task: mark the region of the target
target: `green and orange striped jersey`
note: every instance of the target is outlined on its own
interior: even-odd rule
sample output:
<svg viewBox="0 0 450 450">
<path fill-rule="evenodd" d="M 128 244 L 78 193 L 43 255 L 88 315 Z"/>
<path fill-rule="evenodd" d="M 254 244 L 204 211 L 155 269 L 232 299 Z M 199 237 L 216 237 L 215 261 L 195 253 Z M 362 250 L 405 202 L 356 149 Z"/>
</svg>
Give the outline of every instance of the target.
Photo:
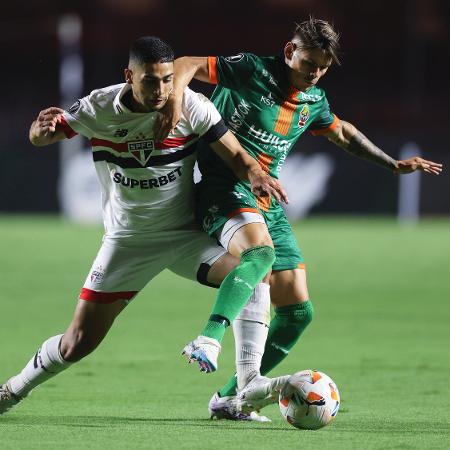
<svg viewBox="0 0 450 450">
<path fill-rule="evenodd" d="M 208 57 L 209 81 L 217 84 L 211 99 L 221 114 L 230 130 L 234 133 L 242 145 L 253 157 L 257 159 L 263 168 L 276 178 L 287 156 L 300 136 L 307 130 L 316 135 L 327 132 L 337 126 L 339 120 L 331 111 L 323 89 L 313 86 L 305 92 L 296 89 L 290 85 L 287 74 L 287 66 L 281 56 L 260 57 L 247 53 L 227 57 Z M 199 166 L 203 176 L 213 175 L 232 176 L 215 154 L 202 146 L 199 153 Z"/>
</svg>

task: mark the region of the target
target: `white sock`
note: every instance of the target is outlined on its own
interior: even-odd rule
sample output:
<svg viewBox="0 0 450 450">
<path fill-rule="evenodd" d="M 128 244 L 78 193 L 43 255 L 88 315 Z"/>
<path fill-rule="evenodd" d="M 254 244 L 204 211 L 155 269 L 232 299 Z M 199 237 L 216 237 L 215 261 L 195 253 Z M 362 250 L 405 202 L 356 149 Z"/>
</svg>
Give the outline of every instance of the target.
<svg viewBox="0 0 450 450">
<path fill-rule="evenodd" d="M 18 375 L 14 376 L 8 380 L 7 385 L 11 392 L 21 397 L 25 396 L 34 388 L 69 367 L 72 363 L 65 361 L 62 357 L 59 348 L 62 336 L 62 334 L 50 338 L 44 342 L 35 355 Z"/>
<path fill-rule="evenodd" d="M 235 342 L 236 356 L 236 366 L 238 390 L 246 386 L 249 380 L 259 373 L 270 321 L 270 286 L 265 283 L 259 283 L 255 288 L 247 304 L 236 319 L 233 322 L 233 329 Z"/>
</svg>

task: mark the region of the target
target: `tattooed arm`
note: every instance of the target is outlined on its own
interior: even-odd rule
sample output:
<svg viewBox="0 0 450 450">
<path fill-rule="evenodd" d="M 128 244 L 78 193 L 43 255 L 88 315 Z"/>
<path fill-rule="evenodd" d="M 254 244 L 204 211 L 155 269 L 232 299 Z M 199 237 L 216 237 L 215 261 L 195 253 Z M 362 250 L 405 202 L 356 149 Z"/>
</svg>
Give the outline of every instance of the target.
<svg viewBox="0 0 450 450">
<path fill-rule="evenodd" d="M 437 175 L 442 171 L 442 165 L 416 157 L 397 161 L 384 152 L 374 144 L 351 124 L 349 122 L 342 121 L 331 131 L 324 135 L 331 141 L 349 153 L 353 155 L 377 164 L 389 170 L 402 174 L 409 173 L 420 170 Z"/>
</svg>

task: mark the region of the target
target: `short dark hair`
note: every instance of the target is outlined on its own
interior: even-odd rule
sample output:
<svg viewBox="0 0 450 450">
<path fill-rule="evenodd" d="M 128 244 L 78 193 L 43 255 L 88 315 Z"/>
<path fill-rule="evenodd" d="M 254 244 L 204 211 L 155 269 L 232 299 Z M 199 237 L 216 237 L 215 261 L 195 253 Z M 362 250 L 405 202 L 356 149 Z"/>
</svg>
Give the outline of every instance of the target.
<svg viewBox="0 0 450 450">
<path fill-rule="evenodd" d="M 130 47 L 129 58 L 129 64 L 134 63 L 142 64 L 151 63 L 165 63 L 174 61 L 174 53 L 172 47 L 158 37 L 150 36 L 144 36 L 135 40 Z"/>
<path fill-rule="evenodd" d="M 336 64 L 340 65 L 339 54 L 339 40 L 340 34 L 336 32 L 331 24 L 324 20 L 316 19 L 311 15 L 308 20 L 304 21 L 299 24 L 296 23 L 293 39 L 297 38 L 301 41 L 300 48 L 308 50 L 313 49 L 320 49 L 332 59 Z"/>
</svg>

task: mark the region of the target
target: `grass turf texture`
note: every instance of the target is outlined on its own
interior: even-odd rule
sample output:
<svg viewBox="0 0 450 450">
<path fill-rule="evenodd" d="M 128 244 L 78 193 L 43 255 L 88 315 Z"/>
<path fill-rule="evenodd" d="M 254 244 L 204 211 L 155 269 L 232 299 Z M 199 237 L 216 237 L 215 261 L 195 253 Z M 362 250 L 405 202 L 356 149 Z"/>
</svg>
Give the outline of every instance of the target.
<svg viewBox="0 0 450 450">
<path fill-rule="evenodd" d="M 202 374 L 186 363 L 179 353 L 183 345 L 201 330 L 216 292 L 165 272 L 151 282 L 119 318 L 105 341 L 93 355 L 37 389 L 22 405 L 0 418 L 0 449 L 122 449 L 127 448 L 188 449 L 294 449 L 447 449 L 450 445 L 449 325 L 450 315 L 450 225 L 448 221 L 425 221 L 414 227 L 401 227 L 389 220 L 310 219 L 294 227 L 308 263 L 309 286 L 316 312 L 315 319 L 296 348 L 274 374 L 285 374 L 308 368 L 316 368 L 330 375 L 341 390 L 342 406 L 335 423 L 317 432 L 296 430 L 283 421 L 276 406 L 269 406 L 263 411 L 274 420 L 266 424 L 207 420 L 207 404 L 210 396 L 227 378 L 233 370 L 233 348 L 231 332 L 225 337 L 219 371 L 211 375 Z M 0 382 L 17 372 L 47 337 L 64 331 L 70 319 L 78 293 L 100 243 L 101 229 L 71 225 L 56 218 L 4 217 L 0 221 L 0 272 L 2 280 L 0 310 Z"/>
</svg>

